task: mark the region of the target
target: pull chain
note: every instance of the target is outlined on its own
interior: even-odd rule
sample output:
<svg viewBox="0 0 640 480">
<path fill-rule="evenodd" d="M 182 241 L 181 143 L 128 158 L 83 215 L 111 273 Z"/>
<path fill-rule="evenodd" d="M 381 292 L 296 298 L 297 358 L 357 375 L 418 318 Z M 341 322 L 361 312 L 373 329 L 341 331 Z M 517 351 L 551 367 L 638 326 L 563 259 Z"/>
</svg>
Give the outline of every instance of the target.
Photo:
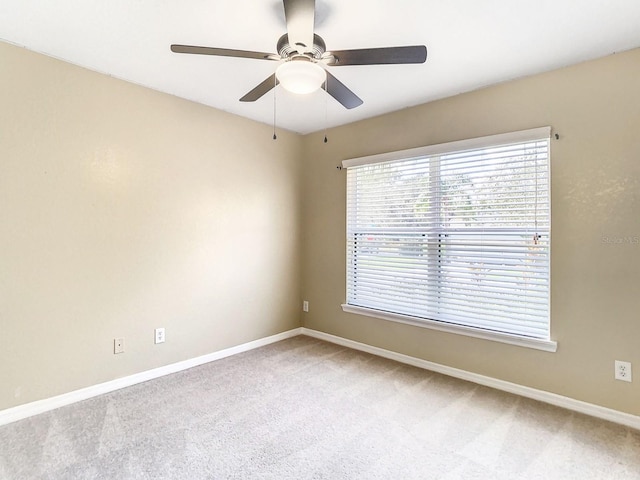
<svg viewBox="0 0 640 480">
<path fill-rule="evenodd" d="M 276 107 L 277 109 L 276 95 L 277 79 L 274 74 L 274 88 L 273 103 L 274 101 L 273 108 L 273 140 L 277 140 L 276 129 Z"/>
<path fill-rule="evenodd" d="M 325 89 L 325 94 L 326 92 L 325 99 L 325 129 L 324 140 L 323 140 L 325 144 L 328 143 L 327 133 L 328 115 L 327 110 L 328 112 L 328 95 L 327 84 L 328 80 L 326 78 L 325 81 L 324 85 Z"/>
</svg>

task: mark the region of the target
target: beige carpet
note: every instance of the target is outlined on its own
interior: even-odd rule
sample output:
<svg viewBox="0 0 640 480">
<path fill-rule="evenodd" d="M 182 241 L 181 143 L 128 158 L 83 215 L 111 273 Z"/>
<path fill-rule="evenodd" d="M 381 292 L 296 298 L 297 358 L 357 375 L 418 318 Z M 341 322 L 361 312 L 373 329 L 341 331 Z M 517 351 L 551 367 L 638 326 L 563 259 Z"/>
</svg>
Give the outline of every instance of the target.
<svg viewBox="0 0 640 480">
<path fill-rule="evenodd" d="M 0 479 L 462 479 L 640 479 L 640 432 L 491 389 L 305 337 L 298 337 L 69 406 L 0 428 Z"/>
</svg>

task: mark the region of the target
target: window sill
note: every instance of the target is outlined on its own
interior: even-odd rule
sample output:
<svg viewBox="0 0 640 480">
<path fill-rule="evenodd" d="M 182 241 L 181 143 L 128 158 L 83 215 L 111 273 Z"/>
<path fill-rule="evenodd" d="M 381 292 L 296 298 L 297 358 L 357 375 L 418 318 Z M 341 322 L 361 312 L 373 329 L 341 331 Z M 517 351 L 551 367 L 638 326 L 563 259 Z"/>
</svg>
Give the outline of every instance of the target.
<svg viewBox="0 0 640 480">
<path fill-rule="evenodd" d="M 554 341 L 522 337 L 508 334 L 483 330 L 470 327 L 448 324 L 431 320 L 419 319 L 414 317 L 386 312 L 373 309 L 345 304 L 341 304 L 343 312 L 368 316 L 390 321 L 456 334 L 514 345 L 522 347 L 531 348 L 551 352 L 557 352 L 557 342 Z"/>
</svg>

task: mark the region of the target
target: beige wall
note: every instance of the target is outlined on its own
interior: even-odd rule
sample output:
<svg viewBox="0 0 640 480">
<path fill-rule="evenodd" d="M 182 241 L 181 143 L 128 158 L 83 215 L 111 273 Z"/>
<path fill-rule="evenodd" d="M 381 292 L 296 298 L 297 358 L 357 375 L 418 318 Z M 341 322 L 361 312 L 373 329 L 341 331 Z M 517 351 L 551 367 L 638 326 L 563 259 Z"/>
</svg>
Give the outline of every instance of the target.
<svg viewBox="0 0 640 480">
<path fill-rule="evenodd" d="M 301 138 L 283 132 L 274 143 L 269 127 L 95 73 L 0 42 L 0 410 L 207 353 L 300 326 L 299 174 Z M 153 345 L 153 328 L 166 327 L 166 344 Z M 125 337 L 125 354 L 113 355 L 113 338 Z"/>
<path fill-rule="evenodd" d="M 310 301 L 310 312 L 303 315 L 304 326 L 347 338 L 462 369 L 640 415 L 640 243 L 640 83 L 640 49 L 466 94 L 331 130 L 328 144 L 323 144 L 321 133 L 305 137 L 303 229 L 303 297 Z M 561 138 L 552 142 L 552 291 L 551 308 L 552 338 L 560 344 L 556 354 L 424 329 L 341 312 L 340 305 L 345 299 L 345 173 L 335 169 L 343 159 L 535 127 L 550 125 Z M 635 383 L 613 381 L 614 359 L 631 361 L 637 370 Z M 612 241 L 625 237 L 635 237 L 636 243 L 606 243 L 605 236 Z"/>
</svg>

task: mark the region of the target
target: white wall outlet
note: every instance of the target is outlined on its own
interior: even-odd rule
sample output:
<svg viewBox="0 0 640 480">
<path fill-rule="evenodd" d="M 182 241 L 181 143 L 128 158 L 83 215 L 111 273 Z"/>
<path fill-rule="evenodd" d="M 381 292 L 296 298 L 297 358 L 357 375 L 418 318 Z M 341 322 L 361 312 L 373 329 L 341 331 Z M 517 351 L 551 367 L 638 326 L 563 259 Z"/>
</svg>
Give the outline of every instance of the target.
<svg viewBox="0 0 640 480">
<path fill-rule="evenodd" d="M 124 353 L 124 338 L 117 338 L 115 339 L 114 340 L 114 354 Z"/>
<path fill-rule="evenodd" d="M 615 379 L 624 381 L 628 382 L 632 382 L 632 368 L 630 362 L 621 361 L 615 360 Z"/>
<path fill-rule="evenodd" d="M 165 328 L 156 328 L 155 331 L 155 344 L 164 343 L 165 341 Z"/>
<path fill-rule="evenodd" d="M 305 312 L 309 312 L 309 302 L 305 300 L 303 302 L 303 311 Z"/>
</svg>

